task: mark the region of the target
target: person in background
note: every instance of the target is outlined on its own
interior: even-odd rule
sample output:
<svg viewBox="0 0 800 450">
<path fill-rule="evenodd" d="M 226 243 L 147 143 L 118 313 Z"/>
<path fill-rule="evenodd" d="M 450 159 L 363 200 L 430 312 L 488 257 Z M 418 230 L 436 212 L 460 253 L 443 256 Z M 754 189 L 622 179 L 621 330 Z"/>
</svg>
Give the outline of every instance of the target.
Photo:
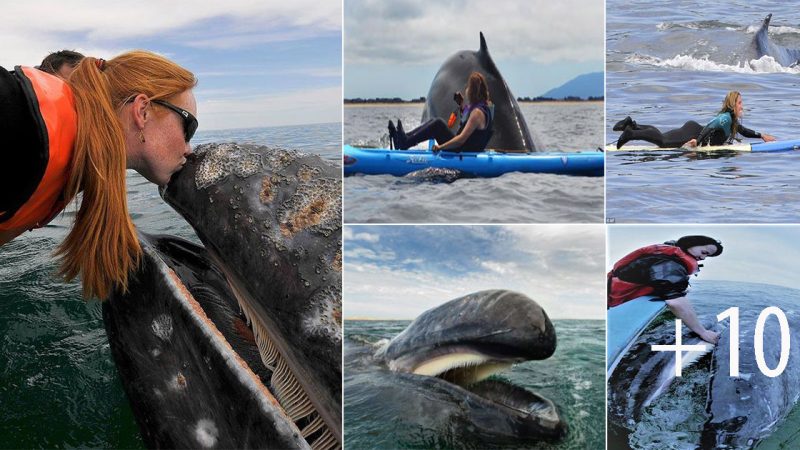
<svg viewBox="0 0 800 450">
<path fill-rule="evenodd" d="M 84 55 L 78 52 L 69 50 L 62 50 L 51 53 L 45 57 L 41 63 L 37 68 L 43 71 L 54 75 L 66 81 L 84 57 Z"/>
</svg>

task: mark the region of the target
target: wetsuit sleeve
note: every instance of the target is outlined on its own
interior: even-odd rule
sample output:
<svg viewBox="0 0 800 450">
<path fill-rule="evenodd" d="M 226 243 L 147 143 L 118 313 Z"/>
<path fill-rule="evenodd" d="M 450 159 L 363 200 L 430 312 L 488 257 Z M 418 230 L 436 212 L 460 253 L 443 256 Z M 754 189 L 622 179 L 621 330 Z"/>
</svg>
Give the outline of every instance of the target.
<svg viewBox="0 0 800 450">
<path fill-rule="evenodd" d="M 761 133 L 757 132 L 753 130 L 743 126 L 740 124 L 738 127 L 738 133 L 745 137 L 750 138 L 760 138 L 762 137 Z"/>
<path fill-rule="evenodd" d="M 615 276 L 624 281 L 650 286 L 654 288 L 653 295 L 666 299 L 676 298 L 684 295 L 689 285 L 688 281 L 690 275 L 686 267 L 680 262 L 667 256 L 656 255 L 640 258 L 615 272 Z"/>
</svg>

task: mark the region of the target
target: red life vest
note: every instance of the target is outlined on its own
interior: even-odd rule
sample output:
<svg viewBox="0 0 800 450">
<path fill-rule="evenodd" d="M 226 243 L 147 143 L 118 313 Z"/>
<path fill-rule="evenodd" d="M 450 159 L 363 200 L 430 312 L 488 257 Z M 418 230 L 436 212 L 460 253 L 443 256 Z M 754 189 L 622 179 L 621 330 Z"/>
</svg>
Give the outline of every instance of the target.
<svg viewBox="0 0 800 450">
<path fill-rule="evenodd" d="M 664 244 L 655 244 L 638 249 L 630 253 L 618 261 L 607 275 L 608 285 L 607 307 L 613 307 L 625 302 L 654 292 L 654 288 L 651 286 L 624 281 L 615 276 L 616 271 L 626 266 L 641 257 L 655 255 L 663 255 L 677 258 L 687 269 L 688 273 L 693 274 L 698 271 L 698 263 L 695 258 L 676 246 Z"/>
<path fill-rule="evenodd" d="M 36 122 L 44 125 L 48 152 L 47 165 L 42 178 L 31 196 L 16 212 L 12 217 L 0 224 L 0 231 L 24 230 L 42 227 L 55 217 L 66 205 L 63 195 L 69 173 L 77 131 L 77 116 L 74 97 L 70 87 L 60 78 L 30 67 L 16 68 L 22 72 L 17 75 L 23 80 L 23 90 L 28 98 L 37 105 L 40 118 L 35 118 Z M 28 87 L 25 79 L 31 83 Z"/>
</svg>

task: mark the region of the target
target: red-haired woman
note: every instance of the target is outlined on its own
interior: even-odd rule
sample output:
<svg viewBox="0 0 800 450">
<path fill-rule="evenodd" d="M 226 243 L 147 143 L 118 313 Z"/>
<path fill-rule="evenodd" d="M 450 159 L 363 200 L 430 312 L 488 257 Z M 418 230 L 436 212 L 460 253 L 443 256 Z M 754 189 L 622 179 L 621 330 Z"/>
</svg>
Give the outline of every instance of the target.
<svg viewBox="0 0 800 450">
<path fill-rule="evenodd" d="M 141 249 L 128 212 L 126 194 L 126 168 L 134 169 L 151 182 L 162 186 L 182 167 L 191 149 L 189 142 L 197 127 L 195 98 L 191 92 L 197 81 L 192 73 L 163 57 L 144 51 L 132 51 L 107 61 L 90 57 L 84 58 L 66 81 L 36 69 L 17 66 L 12 73 L 0 67 L 0 132 L 6 139 L 4 161 L 0 168 L 0 246 L 27 230 L 44 226 L 81 192 L 81 203 L 71 230 L 56 252 L 62 256 L 60 272 L 69 280 L 81 274 L 84 296 L 105 298 L 114 288 L 127 289 L 128 273 L 138 265 Z"/>
<path fill-rule="evenodd" d="M 396 126 L 389 120 L 389 133 L 396 149 L 407 149 L 429 139 L 435 139 L 438 144 L 433 147 L 434 151 L 442 150 L 459 151 L 483 151 L 486 147 L 491 136 L 492 120 L 488 87 L 486 80 L 479 72 L 473 72 L 468 79 L 465 91 L 469 104 L 463 105 L 463 97 L 460 92 L 455 94 L 454 99 L 460 108 L 463 120 L 460 128 L 455 136 L 450 130 L 447 123 L 440 118 L 430 119 L 409 133 L 405 133 L 399 119 Z"/>
</svg>

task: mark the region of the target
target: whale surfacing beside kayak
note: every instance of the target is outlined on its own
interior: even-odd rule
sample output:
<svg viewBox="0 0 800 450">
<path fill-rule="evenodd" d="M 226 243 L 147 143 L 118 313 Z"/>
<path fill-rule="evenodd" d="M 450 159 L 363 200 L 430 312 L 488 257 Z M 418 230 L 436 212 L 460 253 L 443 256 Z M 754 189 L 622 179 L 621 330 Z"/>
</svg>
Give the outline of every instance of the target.
<svg viewBox="0 0 800 450">
<path fill-rule="evenodd" d="M 447 122 L 450 115 L 457 107 L 453 99 L 454 92 L 463 91 L 471 72 L 479 72 L 484 76 L 488 85 L 490 99 L 494 105 L 493 134 L 486 148 L 502 150 L 535 152 L 542 151 L 542 143 L 530 133 L 526 121 L 512 92 L 490 56 L 484 36 L 480 32 L 480 47 L 478 51 L 460 51 L 449 57 L 440 68 L 435 76 L 428 93 L 422 117 L 422 121 L 437 117 Z"/>
</svg>

